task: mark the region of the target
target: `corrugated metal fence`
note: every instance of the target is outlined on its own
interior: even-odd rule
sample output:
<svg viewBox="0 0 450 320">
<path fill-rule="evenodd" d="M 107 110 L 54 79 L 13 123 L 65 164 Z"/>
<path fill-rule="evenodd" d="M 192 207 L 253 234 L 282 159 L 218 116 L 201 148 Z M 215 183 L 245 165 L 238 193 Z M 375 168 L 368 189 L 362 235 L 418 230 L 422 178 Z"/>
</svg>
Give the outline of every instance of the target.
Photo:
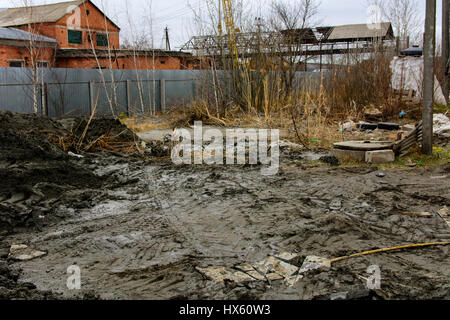
<svg viewBox="0 0 450 320">
<path fill-rule="evenodd" d="M 173 106 L 188 104 L 197 94 L 197 86 L 201 80 L 211 76 L 211 71 L 173 70 L 101 70 L 75 69 L 39 69 L 39 85 L 33 85 L 33 75 L 31 69 L 21 68 L 0 68 L 0 110 L 28 113 L 34 113 L 33 105 L 35 89 L 38 102 L 39 114 L 57 118 L 90 115 L 91 111 L 95 108 L 96 115 L 111 115 L 111 106 L 113 106 L 116 114 L 122 113 L 129 115 L 149 114 L 154 110 L 158 112 L 164 111 Z M 320 79 L 320 73 L 306 73 L 299 73 L 299 78 L 303 79 L 308 78 Z"/>
</svg>

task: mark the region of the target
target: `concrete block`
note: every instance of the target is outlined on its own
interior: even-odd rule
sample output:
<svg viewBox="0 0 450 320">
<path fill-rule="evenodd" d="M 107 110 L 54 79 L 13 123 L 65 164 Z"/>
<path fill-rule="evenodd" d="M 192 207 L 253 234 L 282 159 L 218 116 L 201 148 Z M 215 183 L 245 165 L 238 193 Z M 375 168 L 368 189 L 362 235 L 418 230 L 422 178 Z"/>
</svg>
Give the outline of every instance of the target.
<svg viewBox="0 0 450 320">
<path fill-rule="evenodd" d="M 365 151 L 344 150 L 342 149 L 336 149 L 332 150 L 332 155 L 337 158 L 342 162 L 349 161 L 353 161 L 364 162 L 365 160 Z"/>
<path fill-rule="evenodd" d="M 390 163 L 395 161 L 395 155 L 393 151 L 391 150 L 381 150 L 379 151 L 370 151 L 366 152 L 365 161 L 370 164 L 379 164 Z"/>
</svg>

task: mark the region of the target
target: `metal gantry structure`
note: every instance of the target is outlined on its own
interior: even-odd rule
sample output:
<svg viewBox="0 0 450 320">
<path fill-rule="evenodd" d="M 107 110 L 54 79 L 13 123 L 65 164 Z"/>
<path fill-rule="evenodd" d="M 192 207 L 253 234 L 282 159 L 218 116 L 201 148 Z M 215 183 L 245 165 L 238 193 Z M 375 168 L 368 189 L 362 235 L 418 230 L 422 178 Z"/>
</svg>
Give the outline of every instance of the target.
<svg viewBox="0 0 450 320">
<path fill-rule="evenodd" d="M 236 32 L 231 10 L 224 12 L 224 17 L 232 17 L 225 20 L 227 27 L 226 34 L 224 36 L 221 21 L 219 25 L 219 35 L 193 36 L 181 49 L 194 51 L 196 55 L 217 58 L 226 56 L 232 58 L 235 66 L 244 59 L 251 58 L 259 54 L 275 55 L 279 57 L 293 56 L 310 58 L 317 57 L 322 61 L 322 56 L 339 55 L 358 53 L 367 53 L 394 47 L 397 45 L 390 23 L 383 23 L 381 29 L 375 31 L 365 25 L 355 25 L 328 27 L 307 28 L 291 30 L 250 32 Z M 224 3 L 230 0 L 222 0 L 224 4 L 223 8 L 231 9 Z"/>
</svg>

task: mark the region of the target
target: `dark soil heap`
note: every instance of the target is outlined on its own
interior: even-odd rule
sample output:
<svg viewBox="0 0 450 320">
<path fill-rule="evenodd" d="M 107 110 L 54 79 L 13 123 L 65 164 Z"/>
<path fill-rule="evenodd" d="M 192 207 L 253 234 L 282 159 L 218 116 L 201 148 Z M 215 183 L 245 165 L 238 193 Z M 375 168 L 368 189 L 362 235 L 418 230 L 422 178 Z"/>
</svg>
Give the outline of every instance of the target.
<svg viewBox="0 0 450 320">
<path fill-rule="evenodd" d="M 97 188 L 101 186 L 102 182 L 95 174 L 73 162 L 71 162 L 67 153 L 48 141 L 49 134 L 62 136 L 66 133 L 62 126 L 52 119 L 24 114 L 14 114 L 10 112 L 0 112 L 0 182 L 0 234 L 12 232 L 17 228 L 35 226 L 40 216 L 50 215 L 55 211 L 54 203 L 63 197 L 64 193 L 79 188 Z"/>
<path fill-rule="evenodd" d="M 51 223 L 63 218 L 58 215 L 57 210 L 59 206 L 68 204 L 72 207 L 83 207 L 88 206 L 94 202 L 95 190 L 101 188 L 104 183 L 104 178 L 100 178 L 90 170 L 84 167 L 85 162 L 75 158 L 69 157 L 67 151 L 77 151 L 72 147 L 64 148 L 66 141 L 79 141 L 87 125 L 87 121 L 83 119 L 73 119 L 69 121 L 73 123 L 74 127 L 67 131 L 67 121 L 56 121 L 52 119 L 33 115 L 8 112 L 0 112 L 0 272 L 0 299 L 53 299 L 57 297 L 49 293 L 38 291 L 34 285 L 18 283 L 19 273 L 9 267 L 6 261 L 9 250 L 9 245 L 3 241 L 3 236 L 28 228 L 38 227 L 44 223 Z M 97 142 L 106 137 L 108 142 L 134 144 L 135 134 L 118 121 L 110 119 L 96 119 L 91 122 L 83 140 L 85 145 L 95 146 Z"/>
</svg>

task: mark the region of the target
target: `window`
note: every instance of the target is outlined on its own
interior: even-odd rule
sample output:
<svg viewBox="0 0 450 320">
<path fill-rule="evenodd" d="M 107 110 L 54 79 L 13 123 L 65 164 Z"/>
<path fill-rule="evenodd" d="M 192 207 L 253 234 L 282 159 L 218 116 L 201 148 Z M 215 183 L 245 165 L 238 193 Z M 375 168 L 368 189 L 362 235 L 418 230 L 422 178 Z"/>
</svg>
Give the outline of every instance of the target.
<svg viewBox="0 0 450 320">
<path fill-rule="evenodd" d="M 166 61 L 165 60 L 161 60 L 160 63 L 162 64 L 166 64 Z"/>
<path fill-rule="evenodd" d="M 90 12 L 89 10 L 86 10 L 86 15 L 89 16 Z"/>
<path fill-rule="evenodd" d="M 105 34 L 97 34 L 97 46 L 106 47 L 108 46 L 108 36 Z"/>
<path fill-rule="evenodd" d="M 68 43 L 71 44 L 82 44 L 82 33 L 81 31 L 69 30 L 68 31 Z"/>
<path fill-rule="evenodd" d="M 23 67 L 23 63 L 25 62 L 21 61 L 9 61 L 9 66 L 12 67 L 20 68 Z"/>
<path fill-rule="evenodd" d="M 40 68 L 49 68 L 49 62 L 47 61 L 38 61 L 37 63 L 37 67 Z"/>
</svg>

